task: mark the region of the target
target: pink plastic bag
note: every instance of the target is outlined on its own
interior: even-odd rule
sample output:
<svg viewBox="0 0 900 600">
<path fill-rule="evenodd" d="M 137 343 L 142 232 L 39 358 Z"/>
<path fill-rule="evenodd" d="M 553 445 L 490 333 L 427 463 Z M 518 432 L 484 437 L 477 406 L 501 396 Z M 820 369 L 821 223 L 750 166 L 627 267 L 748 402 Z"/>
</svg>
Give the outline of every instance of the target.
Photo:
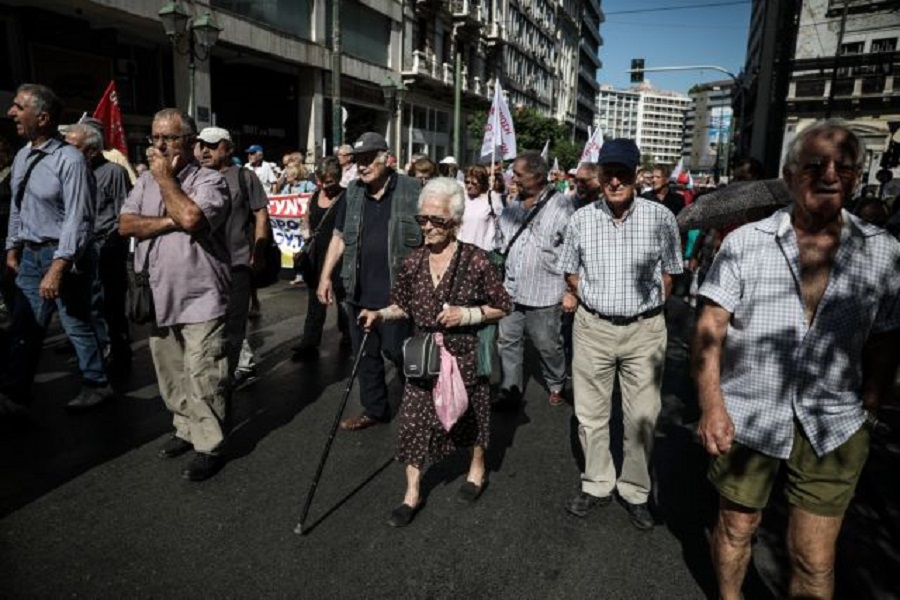
<svg viewBox="0 0 900 600">
<path fill-rule="evenodd" d="M 433 397 L 438 418 L 446 431 L 450 431 L 453 426 L 468 408 L 468 398 L 463 379 L 459 370 L 456 358 L 445 348 L 443 335 L 435 332 L 434 337 L 435 344 L 440 348 L 441 360 L 440 374 L 435 383 L 433 390 Z"/>
</svg>

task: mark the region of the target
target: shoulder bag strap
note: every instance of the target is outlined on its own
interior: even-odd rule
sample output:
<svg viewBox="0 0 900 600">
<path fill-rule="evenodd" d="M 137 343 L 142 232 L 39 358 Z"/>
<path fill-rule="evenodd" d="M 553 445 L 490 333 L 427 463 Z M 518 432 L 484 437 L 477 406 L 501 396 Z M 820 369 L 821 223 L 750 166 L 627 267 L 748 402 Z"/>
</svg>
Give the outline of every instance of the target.
<svg viewBox="0 0 900 600">
<path fill-rule="evenodd" d="M 18 188 L 15 199 L 15 203 L 17 210 L 20 210 L 23 200 L 28 181 L 34 169 L 39 162 L 45 158 L 48 154 L 37 150 L 38 154 L 37 157 L 30 163 Z"/>
<path fill-rule="evenodd" d="M 332 210 L 338 202 L 341 197 L 340 195 L 331 201 L 332 202 L 328 208 L 323 215 L 319 223 L 311 235 L 311 239 L 317 237 L 328 216 Z M 317 197 L 313 198 L 317 201 Z M 321 189 L 320 191 L 317 193 L 321 193 Z M 341 192 L 342 195 L 345 192 Z"/>
<path fill-rule="evenodd" d="M 149 270 L 149 262 L 150 254 L 155 244 L 158 239 L 158 235 L 151 240 L 147 250 L 141 271 L 142 274 L 148 274 Z"/>
<path fill-rule="evenodd" d="M 548 186 L 542 193 L 541 197 L 530 213 L 511 239 L 505 250 L 501 252 L 504 257 L 508 255 L 514 243 L 527 227 L 534 219 L 549 199 L 552 186 Z"/>
</svg>

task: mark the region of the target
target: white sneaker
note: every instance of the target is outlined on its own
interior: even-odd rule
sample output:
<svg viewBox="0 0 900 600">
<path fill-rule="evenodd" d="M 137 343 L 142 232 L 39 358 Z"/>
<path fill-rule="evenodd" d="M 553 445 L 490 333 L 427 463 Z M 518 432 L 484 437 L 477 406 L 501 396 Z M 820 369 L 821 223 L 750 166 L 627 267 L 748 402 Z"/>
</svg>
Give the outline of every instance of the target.
<svg viewBox="0 0 900 600">
<path fill-rule="evenodd" d="M 113 390 L 108 384 L 102 387 L 92 387 L 83 385 L 78 395 L 67 404 L 66 408 L 71 411 L 80 411 L 90 409 L 115 395 Z"/>
</svg>

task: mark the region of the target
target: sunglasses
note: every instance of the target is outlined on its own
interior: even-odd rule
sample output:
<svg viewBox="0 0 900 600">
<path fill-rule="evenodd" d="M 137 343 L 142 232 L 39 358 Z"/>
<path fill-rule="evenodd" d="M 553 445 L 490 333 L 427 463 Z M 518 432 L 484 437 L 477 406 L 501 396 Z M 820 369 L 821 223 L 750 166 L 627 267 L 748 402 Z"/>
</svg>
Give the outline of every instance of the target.
<svg viewBox="0 0 900 600">
<path fill-rule="evenodd" d="M 212 143 L 201 140 L 196 141 L 200 147 L 205 149 L 216 150 L 221 142 Z"/>
<path fill-rule="evenodd" d="M 822 178 L 828 170 L 829 166 L 833 165 L 835 172 L 840 179 L 850 179 L 856 175 L 857 171 L 856 165 L 851 163 L 839 163 L 829 158 L 821 157 L 811 161 L 800 166 L 800 171 L 808 176 L 816 178 Z"/>
<path fill-rule="evenodd" d="M 632 170 L 625 168 L 605 168 L 601 170 L 600 177 L 600 181 L 605 185 L 611 183 L 612 179 L 617 179 L 622 185 L 629 185 L 634 183 L 636 179 L 636 173 Z"/>
<path fill-rule="evenodd" d="M 445 229 L 450 227 L 453 223 L 452 219 L 444 217 L 428 215 L 416 215 L 414 218 L 416 222 L 419 226 L 423 226 L 428 223 L 437 228 Z"/>
</svg>

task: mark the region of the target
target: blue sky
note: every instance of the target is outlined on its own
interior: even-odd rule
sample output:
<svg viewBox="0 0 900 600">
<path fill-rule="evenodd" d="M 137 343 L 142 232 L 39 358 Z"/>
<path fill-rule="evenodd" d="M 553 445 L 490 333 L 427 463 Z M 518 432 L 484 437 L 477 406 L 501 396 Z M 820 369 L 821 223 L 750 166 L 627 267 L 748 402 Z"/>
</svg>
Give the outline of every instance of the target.
<svg viewBox="0 0 900 600">
<path fill-rule="evenodd" d="M 598 52 L 604 66 L 598 73 L 599 83 L 607 83 L 619 88 L 626 88 L 630 85 L 630 76 L 626 73 L 632 58 L 645 58 L 645 67 L 681 66 L 709 64 L 721 66 L 738 75 L 743 66 L 746 50 L 751 1 L 738 3 L 726 0 L 600 0 L 606 19 L 599 29 L 605 43 Z M 648 73 L 644 76 L 658 89 L 685 92 L 694 84 L 727 77 L 713 70 L 698 70 L 666 73 Z M 678 8 L 701 4 L 723 4 L 723 6 L 708 6 L 701 8 Z M 628 14 L 614 14 L 621 11 L 646 10 L 647 12 Z"/>
</svg>

